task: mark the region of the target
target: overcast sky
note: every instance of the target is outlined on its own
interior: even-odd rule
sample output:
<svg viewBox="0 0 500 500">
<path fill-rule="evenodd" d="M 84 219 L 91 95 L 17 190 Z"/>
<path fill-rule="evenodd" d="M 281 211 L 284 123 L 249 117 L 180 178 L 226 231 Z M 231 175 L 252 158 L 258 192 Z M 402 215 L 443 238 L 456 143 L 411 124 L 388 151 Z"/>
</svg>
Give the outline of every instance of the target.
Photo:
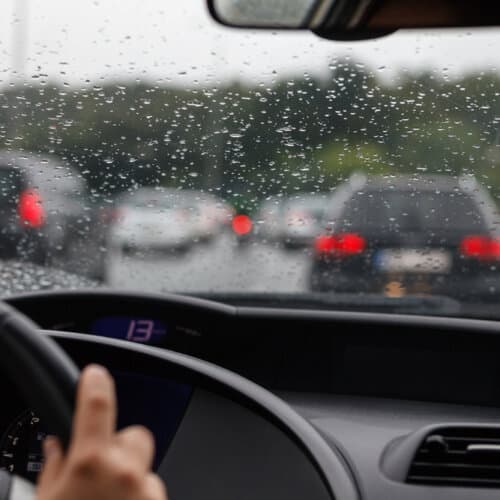
<svg viewBox="0 0 500 500">
<path fill-rule="evenodd" d="M 205 85 L 228 79 L 249 80 L 253 83 L 270 80 L 275 76 L 303 73 L 324 74 L 330 59 L 348 54 L 389 78 L 399 69 L 432 68 L 453 75 L 471 69 L 498 69 L 500 49 L 500 35 L 498 31 L 433 33 L 400 33 L 376 41 L 349 43 L 336 43 L 320 39 L 309 33 L 279 33 L 240 31 L 217 26 L 208 16 L 204 0 L 2 0 L 0 16 L 0 79 L 6 83 L 12 76 L 14 30 L 27 42 L 24 54 L 19 43 L 15 52 L 18 67 L 23 68 L 27 78 L 41 74 L 48 75 L 50 79 L 79 86 L 87 80 L 94 82 L 104 79 L 121 80 L 135 78 L 192 85 L 198 81 Z M 22 19 L 13 22 L 15 4 Z M 28 5 L 27 14 L 19 11 L 24 1 Z"/>
</svg>

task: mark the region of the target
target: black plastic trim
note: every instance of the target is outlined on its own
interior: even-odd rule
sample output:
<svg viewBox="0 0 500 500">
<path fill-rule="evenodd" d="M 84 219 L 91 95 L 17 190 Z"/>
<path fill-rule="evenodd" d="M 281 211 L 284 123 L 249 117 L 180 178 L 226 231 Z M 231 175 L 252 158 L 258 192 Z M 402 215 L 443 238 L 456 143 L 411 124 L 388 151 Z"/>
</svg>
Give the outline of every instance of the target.
<svg viewBox="0 0 500 500">
<path fill-rule="evenodd" d="M 38 335 L 38 327 L 28 318 L 7 304 L 0 302 L 0 341 L 2 369 L 25 398 L 42 417 L 53 424 L 53 428 L 49 429 L 60 437 L 65 446 L 68 442 L 71 431 L 71 426 L 75 394 L 79 373 L 75 364 L 71 361 L 57 344 Z"/>
<path fill-rule="evenodd" d="M 372 325 L 386 325 L 431 328 L 447 331 L 467 332 L 473 330 L 478 333 L 484 333 L 500 335 L 500 321 L 452 317 L 443 317 L 403 314 L 394 314 L 370 312 L 331 311 L 303 309 L 271 308 L 263 307 L 237 307 L 191 296 L 169 293 L 161 294 L 118 291 L 102 288 L 104 289 L 89 289 L 42 292 L 33 292 L 10 297 L 4 301 L 31 317 L 35 309 L 41 312 L 45 312 L 47 303 L 62 305 L 73 299 L 78 299 L 82 308 L 86 302 L 93 305 L 102 301 L 103 310 L 106 308 L 106 300 L 119 300 L 123 305 L 128 303 L 136 305 L 138 300 L 156 306 L 165 308 L 169 304 L 187 312 L 201 310 L 226 319 L 243 318 L 298 319 L 309 319 L 319 321 L 334 321 L 338 323 Z"/>
<path fill-rule="evenodd" d="M 174 370 L 173 375 L 182 380 L 213 391 L 237 401 L 271 421 L 279 427 L 305 451 L 323 478 L 329 491 L 337 500 L 358 500 L 360 495 L 352 475 L 339 451 L 333 450 L 310 424 L 283 401 L 263 388 L 232 372 L 207 362 L 185 355 L 162 349 L 111 339 L 76 333 L 45 331 L 44 333 L 53 338 L 64 348 L 75 343 L 83 346 L 91 344 L 100 346 L 102 352 L 106 348 L 116 351 L 126 352 L 135 358 L 142 357 L 158 360 Z"/>
<path fill-rule="evenodd" d="M 23 304 L 28 304 L 33 300 L 40 304 L 44 301 L 55 301 L 53 300 L 65 301 L 69 298 L 77 298 L 80 300 L 93 300 L 97 297 L 101 298 L 105 300 L 109 298 L 120 299 L 123 303 L 130 302 L 136 303 L 138 298 L 153 302 L 165 304 L 167 302 L 180 307 L 198 307 L 216 313 L 230 315 L 236 312 L 235 307 L 213 301 L 180 294 L 166 293 L 151 293 L 123 291 L 105 288 L 94 289 L 92 288 L 84 288 L 76 290 L 63 290 L 36 292 L 30 292 L 9 297 L 4 301 L 16 308 L 21 308 Z"/>
<path fill-rule="evenodd" d="M 322 28 L 313 30 L 313 33 L 324 39 L 335 41 L 362 41 L 380 38 L 390 35 L 396 32 L 396 29 L 387 30 L 369 31 L 364 30 L 362 31 L 357 29 L 340 31 L 335 31 L 333 32 Z"/>
</svg>

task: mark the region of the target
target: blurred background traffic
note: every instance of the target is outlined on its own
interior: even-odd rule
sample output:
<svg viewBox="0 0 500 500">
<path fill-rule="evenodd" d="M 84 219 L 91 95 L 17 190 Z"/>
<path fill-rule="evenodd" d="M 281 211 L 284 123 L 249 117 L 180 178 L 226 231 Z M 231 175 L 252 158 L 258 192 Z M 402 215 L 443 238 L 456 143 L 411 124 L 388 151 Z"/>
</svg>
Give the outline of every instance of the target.
<svg viewBox="0 0 500 500">
<path fill-rule="evenodd" d="M 473 175 L 419 174 L 382 175 L 357 171 L 329 190 L 278 192 L 239 208 L 217 190 L 173 187 L 166 185 L 134 185 L 105 198 L 97 191 L 92 192 L 83 177 L 61 157 L 6 151 L 0 157 L 0 180 L 2 228 L 0 242 L 1 257 L 62 269 L 116 287 L 155 291 L 180 290 L 186 292 L 265 292 L 351 294 L 369 294 L 390 297 L 437 295 L 465 302 L 495 303 L 500 295 L 500 243 L 497 206 L 490 192 Z"/>
</svg>

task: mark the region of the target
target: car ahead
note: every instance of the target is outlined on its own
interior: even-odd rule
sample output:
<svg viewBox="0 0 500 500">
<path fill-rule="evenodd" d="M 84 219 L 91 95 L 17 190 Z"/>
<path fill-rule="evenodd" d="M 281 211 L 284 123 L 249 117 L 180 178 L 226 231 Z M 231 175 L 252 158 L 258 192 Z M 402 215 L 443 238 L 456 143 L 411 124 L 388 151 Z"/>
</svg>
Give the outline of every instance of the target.
<svg viewBox="0 0 500 500">
<path fill-rule="evenodd" d="M 467 301 L 497 300 L 500 295 L 500 243 L 495 230 L 496 208 L 489 195 L 473 178 L 458 178 L 443 176 L 418 176 L 364 177 L 357 175 L 338 189 L 338 194 L 332 196 L 324 223 L 326 231 L 315 240 L 315 249 L 310 278 L 311 290 L 323 292 L 381 293 L 390 296 L 400 296 L 408 294 L 424 294 L 443 295 Z"/>
<path fill-rule="evenodd" d="M 154 187 L 143 187 L 121 196 L 116 203 L 116 213 L 115 220 L 109 231 L 109 244 L 111 251 L 118 251 L 127 254 L 132 254 L 143 251 L 156 251 L 160 252 L 183 251 L 188 250 L 198 236 L 198 232 L 191 204 L 182 191 L 173 189 Z"/>
<path fill-rule="evenodd" d="M 84 242 L 88 242 L 89 232 L 95 231 L 93 222 L 94 214 L 88 203 L 88 195 L 85 181 L 72 167 L 62 160 L 55 157 L 21 152 L 0 151 L 0 258 L 20 257 L 38 263 L 56 263 L 63 266 L 69 265 L 67 260 L 74 246 L 79 246 L 85 254 Z"/>
<path fill-rule="evenodd" d="M 271 196 L 262 201 L 255 216 L 255 235 L 264 242 L 273 243 L 280 241 L 282 226 L 282 216 L 284 200 L 283 197 L 275 196 Z"/>
<path fill-rule="evenodd" d="M 233 208 L 228 204 L 214 195 L 203 191 L 193 190 L 182 190 L 183 203 L 188 206 L 190 211 L 196 239 L 201 242 L 208 242 L 220 234 L 230 224 L 233 214 Z"/>
<path fill-rule="evenodd" d="M 320 231 L 320 223 L 323 217 L 325 204 L 327 198 L 326 194 L 320 193 L 305 194 L 301 193 L 295 195 L 287 200 L 283 205 L 281 216 L 281 240 L 285 247 L 290 248 L 298 248 L 309 247 Z"/>
<path fill-rule="evenodd" d="M 81 200 L 86 212 L 85 218 L 77 221 L 77 237 L 72 239 L 62 258 L 57 259 L 54 263 L 57 267 L 69 272 L 73 272 L 77 269 L 79 275 L 101 283 L 106 279 L 107 271 L 107 255 L 109 240 L 109 232 L 117 218 L 117 211 L 110 201 L 103 201 L 101 196 L 92 193 Z"/>
<path fill-rule="evenodd" d="M 211 216 L 216 222 L 216 232 L 219 233 L 230 228 L 232 219 L 235 214 L 235 209 L 226 201 L 216 196 L 211 195 L 207 203 L 209 207 L 209 209 Z"/>
</svg>

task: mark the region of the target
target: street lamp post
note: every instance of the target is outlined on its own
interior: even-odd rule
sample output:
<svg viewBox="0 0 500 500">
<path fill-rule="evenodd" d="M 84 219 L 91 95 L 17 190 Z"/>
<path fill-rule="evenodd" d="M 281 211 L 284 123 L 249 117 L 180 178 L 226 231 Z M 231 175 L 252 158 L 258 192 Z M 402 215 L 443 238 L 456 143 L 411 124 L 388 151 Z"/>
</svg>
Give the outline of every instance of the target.
<svg viewBox="0 0 500 500">
<path fill-rule="evenodd" d="M 12 24 L 11 71 L 11 77 L 10 81 L 11 85 L 21 87 L 25 79 L 27 53 L 28 29 L 29 0 L 13 0 Z M 9 115 L 8 135 L 11 140 L 15 139 L 18 135 L 19 130 L 22 123 L 22 117 L 24 111 L 21 99 L 16 104 L 12 103 Z"/>
<path fill-rule="evenodd" d="M 25 76 L 25 72 L 27 52 L 28 22 L 29 0 L 14 0 L 13 7 L 13 15 L 12 48 L 11 52 L 12 56 L 12 70 L 13 80 L 22 80 Z"/>
</svg>

